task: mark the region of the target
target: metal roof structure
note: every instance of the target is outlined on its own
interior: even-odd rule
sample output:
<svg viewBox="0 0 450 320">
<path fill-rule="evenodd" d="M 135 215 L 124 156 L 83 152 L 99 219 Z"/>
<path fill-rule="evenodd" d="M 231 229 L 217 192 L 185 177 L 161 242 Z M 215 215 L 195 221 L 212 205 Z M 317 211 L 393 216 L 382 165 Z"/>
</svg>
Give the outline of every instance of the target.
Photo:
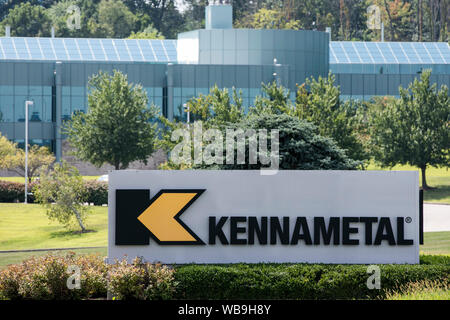
<svg viewBox="0 0 450 320">
<path fill-rule="evenodd" d="M 120 39 L 63 38 L 57 38 L 7 37 L 0 37 L 0 60 L 28 60 L 51 61 L 99 61 L 130 62 L 173 63 L 177 62 L 177 40 Z M 330 41 L 330 64 L 450 64 L 450 46 L 444 42 L 372 42 L 350 41 Z"/>
<path fill-rule="evenodd" d="M 21 37 L 2 37 L 0 40 L 0 60 L 24 60 L 61 61 L 101 61 L 146 62 L 161 63 L 176 62 L 177 58 L 177 52 L 176 50 L 177 40 L 159 40 L 137 39 L 102 39 L 80 38 L 43 38 Z"/>
<path fill-rule="evenodd" d="M 330 64 L 350 63 L 361 64 L 450 64 L 450 48 L 448 44 L 444 42 L 370 42 L 348 41 L 330 41 Z"/>
</svg>

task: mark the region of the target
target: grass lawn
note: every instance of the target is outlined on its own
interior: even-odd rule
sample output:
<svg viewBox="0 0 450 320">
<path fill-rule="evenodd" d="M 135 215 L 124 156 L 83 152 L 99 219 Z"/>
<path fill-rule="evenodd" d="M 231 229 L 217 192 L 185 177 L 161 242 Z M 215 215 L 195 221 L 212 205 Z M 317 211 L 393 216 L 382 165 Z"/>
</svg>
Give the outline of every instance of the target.
<svg viewBox="0 0 450 320">
<path fill-rule="evenodd" d="M 450 204 L 450 168 L 439 168 L 431 167 L 426 170 L 427 184 L 432 187 L 434 187 L 437 189 L 429 190 L 424 192 L 424 201 L 430 203 L 439 203 Z M 366 168 L 369 170 L 396 170 L 419 171 L 419 179 L 421 184 L 421 175 L 419 169 L 411 166 L 403 165 L 398 165 L 390 169 L 380 167 L 372 163 Z"/>
<path fill-rule="evenodd" d="M 65 230 L 61 225 L 48 219 L 43 208 L 39 204 L 5 203 L 0 203 L 0 250 L 13 250 L 49 248 L 82 247 L 107 246 L 107 207 L 95 206 L 90 207 L 92 210 L 86 221 L 87 229 L 95 231 L 82 234 Z"/>
<path fill-rule="evenodd" d="M 424 232 L 424 245 L 420 245 L 420 254 L 433 254 L 435 255 L 440 254 L 450 255 L 450 231 L 443 232 Z"/>
<path fill-rule="evenodd" d="M 107 249 L 105 246 L 104 248 L 82 249 L 50 251 L 22 252 L 6 253 L 0 253 L 0 270 L 11 264 L 16 264 L 21 262 L 33 256 L 36 257 L 48 254 L 57 255 L 62 255 L 66 254 L 70 252 L 75 252 L 77 255 L 82 254 L 97 254 L 106 257 L 107 255 Z"/>
<path fill-rule="evenodd" d="M 386 298 L 388 300 L 450 300 L 450 287 L 436 282 L 426 281 L 419 282 L 410 283 L 404 287 L 399 291 L 388 294 Z"/>
</svg>

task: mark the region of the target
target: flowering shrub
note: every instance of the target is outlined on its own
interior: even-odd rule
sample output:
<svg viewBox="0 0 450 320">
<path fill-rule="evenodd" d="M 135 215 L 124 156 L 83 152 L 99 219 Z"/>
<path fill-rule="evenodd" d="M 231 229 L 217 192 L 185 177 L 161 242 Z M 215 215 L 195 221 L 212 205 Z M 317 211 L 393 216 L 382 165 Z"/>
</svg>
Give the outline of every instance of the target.
<svg viewBox="0 0 450 320">
<path fill-rule="evenodd" d="M 130 264 L 125 259 L 110 265 L 106 264 L 99 255 L 84 255 L 76 256 L 73 252 L 63 256 L 55 255 L 49 255 L 28 259 L 19 264 L 9 266 L 4 270 L 0 271 L 0 299 L 21 299 L 45 300 L 50 299 L 62 299 L 66 300 L 75 299 L 105 298 L 107 294 L 108 282 L 109 278 L 109 288 L 116 299 L 171 299 L 175 289 L 173 270 L 166 266 L 149 264 L 136 259 Z M 72 275 L 68 266 L 77 266 L 80 271 L 80 289 L 69 289 L 67 285 L 68 278 Z"/>
<path fill-rule="evenodd" d="M 74 252 L 64 256 L 48 255 L 37 258 L 33 257 L 24 261 L 20 264 L 10 266 L 4 270 L 0 271 L 0 297 L 7 299 L 33 299 L 37 300 L 52 299 L 76 299 L 100 297 L 106 296 L 107 265 L 103 261 L 101 257 L 93 255 L 75 256 Z M 81 280 L 80 289 L 69 289 L 67 285 L 68 278 L 72 275 L 67 268 L 73 265 L 79 267 L 81 271 Z"/>
<path fill-rule="evenodd" d="M 127 263 L 126 259 L 117 262 L 111 269 L 109 275 L 109 288 L 112 294 L 118 299 L 160 300 L 163 299 L 171 299 L 175 292 L 176 284 L 174 280 L 174 271 L 168 267 L 158 264 L 154 264 L 144 263 L 140 258 L 136 258 L 131 264 Z"/>
<path fill-rule="evenodd" d="M 87 180 L 89 181 L 84 181 L 84 185 L 86 194 L 86 202 L 91 203 L 95 205 L 100 205 L 107 204 L 108 202 L 108 183 L 104 182 L 101 182 L 93 180 Z"/>
<path fill-rule="evenodd" d="M 15 182 L 0 180 L 0 202 L 24 202 L 25 187 L 24 183 Z M 37 182 L 31 182 L 28 186 L 29 193 L 33 189 Z M 28 199 L 29 204 L 34 202 L 34 196 L 29 194 Z"/>
<path fill-rule="evenodd" d="M 102 205 L 108 203 L 108 184 L 105 182 L 100 182 L 93 180 L 86 181 L 82 181 L 85 189 L 85 196 L 86 202 L 91 203 L 95 205 Z M 24 202 L 24 183 L 0 180 L 0 202 L 10 203 L 17 202 Z M 29 192 L 33 192 L 33 188 L 39 183 L 34 181 L 28 185 Z M 28 195 L 28 203 L 32 203 L 35 202 L 35 195 Z"/>
</svg>

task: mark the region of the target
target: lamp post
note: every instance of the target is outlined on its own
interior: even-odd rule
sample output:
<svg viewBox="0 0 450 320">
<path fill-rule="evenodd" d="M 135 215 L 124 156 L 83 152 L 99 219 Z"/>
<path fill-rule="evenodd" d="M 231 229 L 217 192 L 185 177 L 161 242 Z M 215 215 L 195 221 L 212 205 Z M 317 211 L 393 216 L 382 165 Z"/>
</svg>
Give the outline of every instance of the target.
<svg viewBox="0 0 450 320">
<path fill-rule="evenodd" d="M 187 125 L 189 129 L 190 123 L 190 109 L 189 105 L 185 103 L 186 104 L 183 104 L 185 112 L 187 113 Z"/>
<path fill-rule="evenodd" d="M 28 188 L 28 119 L 29 121 L 28 112 L 28 107 L 33 105 L 33 101 L 25 101 L 25 175 L 25 198 L 24 203 L 27 204 Z"/>
</svg>

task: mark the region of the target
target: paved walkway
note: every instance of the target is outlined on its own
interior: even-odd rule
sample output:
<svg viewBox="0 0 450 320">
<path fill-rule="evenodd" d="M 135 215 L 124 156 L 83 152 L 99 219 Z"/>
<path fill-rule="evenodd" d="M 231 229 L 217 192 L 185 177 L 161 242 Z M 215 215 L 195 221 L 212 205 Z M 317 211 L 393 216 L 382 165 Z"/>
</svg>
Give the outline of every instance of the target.
<svg viewBox="0 0 450 320">
<path fill-rule="evenodd" d="M 429 204 L 424 203 L 424 232 L 445 231 L 450 231 L 450 205 Z"/>
</svg>

